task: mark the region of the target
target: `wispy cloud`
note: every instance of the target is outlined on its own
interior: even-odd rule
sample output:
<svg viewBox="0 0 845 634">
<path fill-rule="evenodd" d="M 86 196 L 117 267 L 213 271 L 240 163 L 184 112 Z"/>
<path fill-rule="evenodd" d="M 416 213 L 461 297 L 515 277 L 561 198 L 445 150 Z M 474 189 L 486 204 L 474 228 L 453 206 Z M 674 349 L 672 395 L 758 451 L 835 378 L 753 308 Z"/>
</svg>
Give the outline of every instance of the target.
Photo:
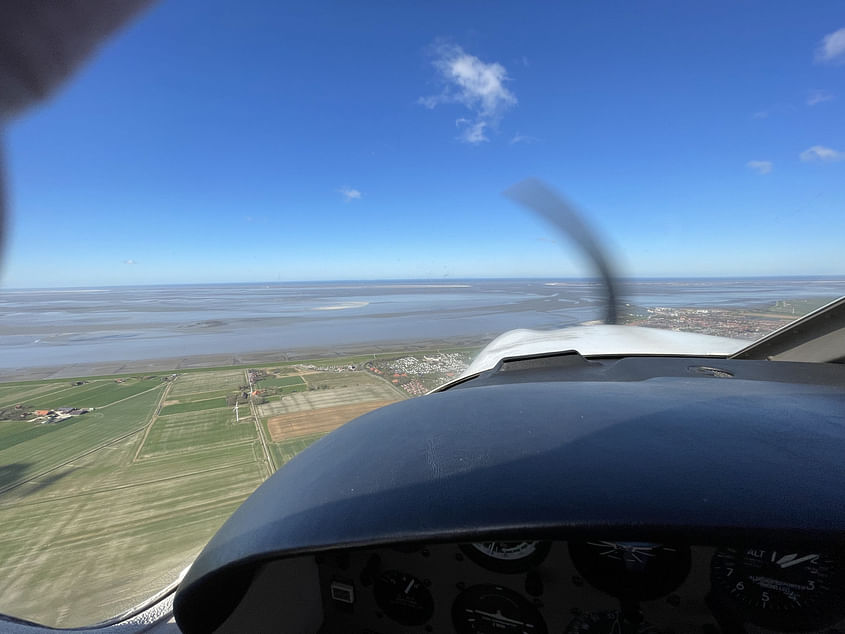
<svg viewBox="0 0 845 634">
<path fill-rule="evenodd" d="M 767 174 L 771 172 L 773 168 L 773 164 L 771 161 L 757 160 L 751 160 L 746 163 L 747 167 L 755 171 L 759 174 Z"/>
<path fill-rule="evenodd" d="M 456 126 L 462 130 L 458 138 L 468 143 L 475 144 L 489 140 L 484 133 L 487 126 L 486 122 L 481 120 L 473 121 L 463 118 L 456 119 Z"/>
<path fill-rule="evenodd" d="M 845 63 L 845 26 L 823 37 L 821 42 L 816 50 L 816 61 L 821 62 Z"/>
<path fill-rule="evenodd" d="M 133 259 L 128 259 L 123 261 L 123 263 L 127 265 L 132 265 L 136 264 L 136 261 Z"/>
<path fill-rule="evenodd" d="M 813 106 L 823 102 L 833 100 L 835 96 L 829 92 L 825 90 L 812 90 L 809 94 L 805 103 L 809 106 Z"/>
<path fill-rule="evenodd" d="M 843 152 L 822 146 L 818 145 L 815 145 L 800 153 L 799 157 L 801 161 L 808 162 L 832 162 L 845 160 L 845 152 Z"/>
<path fill-rule="evenodd" d="M 794 112 L 798 109 L 794 104 L 788 103 L 780 102 L 772 104 L 761 110 L 754 112 L 751 116 L 752 119 L 766 119 L 770 117 L 778 116 Z"/>
<path fill-rule="evenodd" d="M 339 189 L 338 191 L 343 197 L 345 202 L 351 202 L 352 200 L 356 200 L 361 199 L 363 195 L 362 192 L 356 189 L 345 186 Z"/>
<path fill-rule="evenodd" d="M 510 139 L 510 144 L 527 143 L 533 143 L 538 141 L 539 139 L 536 137 L 528 135 L 523 135 L 518 132 Z"/>
<path fill-rule="evenodd" d="M 441 40 L 432 46 L 433 64 L 444 87 L 439 94 L 423 97 L 418 100 L 420 104 L 432 109 L 442 104 L 459 104 L 471 112 L 471 118 L 460 118 L 455 123 L 462 129 L 459 139 L 472 144 L 477 144 L 489 140 L 486 131 L 497 126 L 503 114 L 517 103 L 516 96 L 504 85 L 509 78 L 505 67 L 496 62 L 488 63 L 473 55 L 467 53 L 459 46 Z"/>
</svg>

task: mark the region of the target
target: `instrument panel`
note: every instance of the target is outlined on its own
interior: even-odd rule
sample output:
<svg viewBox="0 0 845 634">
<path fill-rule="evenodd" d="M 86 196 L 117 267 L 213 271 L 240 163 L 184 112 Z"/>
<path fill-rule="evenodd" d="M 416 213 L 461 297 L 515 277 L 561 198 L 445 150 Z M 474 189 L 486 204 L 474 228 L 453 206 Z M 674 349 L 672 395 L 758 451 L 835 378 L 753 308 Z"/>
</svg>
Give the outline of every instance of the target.
<svg viewBox="0 0 845 634">
<path fill-rule="evenodd" d="M 366 634 L 454 632 L 458 634 L 642 634 L 809 631 L 845 632 L 845 565 L 842 553 L 807 548 L 749 546 L 732 548 L 597 539 L 581 541 L 511 541 L 397 546 L 331 551 L 315 556 L 323 604 L 323 633 Z"/>
</svg>

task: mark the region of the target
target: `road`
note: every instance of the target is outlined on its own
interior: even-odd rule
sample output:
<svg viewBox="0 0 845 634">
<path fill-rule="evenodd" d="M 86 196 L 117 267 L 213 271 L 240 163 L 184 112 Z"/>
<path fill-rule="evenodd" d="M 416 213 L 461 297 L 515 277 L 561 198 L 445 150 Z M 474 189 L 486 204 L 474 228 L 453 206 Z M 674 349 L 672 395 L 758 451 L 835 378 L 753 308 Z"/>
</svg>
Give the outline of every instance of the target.
<svg viewBox="0 0 845 634">
<path fill-rule="evenodd" d="M 162 407 L 174 383 L 179 377 L 173 377 L 171 381 L 168 382 L 159 400 L 149 421 L 145 427 L 144 433 L 142 438 L 131 461 L 133 464 L 137 461 L 151 428 L 161 412 Z"/>
<path fill-rule="evenodd" d="M 247 383 L 249 387 L 249 403 L 252 414 L 265 456 L 268 470 L 268 476 L 273 474 L 278 468 L 273 459 L 271 454 L 268 449 L 266 437 L 264 431 L 252 394 L 254 390 L 249 374 L 249 370 L 245 368 L 244 372 Z"/>
</svg>

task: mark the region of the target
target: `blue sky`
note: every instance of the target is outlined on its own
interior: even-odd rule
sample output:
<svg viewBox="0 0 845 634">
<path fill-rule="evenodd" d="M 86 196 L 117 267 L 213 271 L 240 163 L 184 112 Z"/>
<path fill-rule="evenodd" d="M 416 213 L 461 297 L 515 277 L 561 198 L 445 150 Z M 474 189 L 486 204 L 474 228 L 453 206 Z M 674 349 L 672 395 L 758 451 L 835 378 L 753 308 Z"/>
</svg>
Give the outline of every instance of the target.
<svg viewBox="0 0 845 634">
<path fill-rule="evenodd" d="M 527 176 L 542 178 L 574 202 L 606 242 L 624 276 L 843 274 L 845 268 L 845 12 L 838 2 L 646 3 L 375 2 L 353 3 L 202 2 L 166 0 L 154 5 L 106 44 L 84 69 L 48 102 L 10 123 L 5 141 L 10 217 L 3 286 L 18 287 L 333 279 L 586 275 L 592 273 L 580 253 L 548 225 L 502 198 L 501 191 Z"/>
</svg>

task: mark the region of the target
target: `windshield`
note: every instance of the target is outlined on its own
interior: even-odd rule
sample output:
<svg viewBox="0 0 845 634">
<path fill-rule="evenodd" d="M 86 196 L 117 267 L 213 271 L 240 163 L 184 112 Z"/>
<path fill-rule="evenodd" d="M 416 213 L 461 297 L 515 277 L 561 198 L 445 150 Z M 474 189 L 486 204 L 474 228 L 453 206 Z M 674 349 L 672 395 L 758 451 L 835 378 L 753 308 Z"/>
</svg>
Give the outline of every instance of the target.
<svg viewBox="0 0 845 634">
<path fill-rule="evenodd" d="M 383 405 L 420 395 L 461 375 L 484 344 L 515 327 L 542 330 L 595 324 L 606 315 L 606 290 L 580 244 L 501 195 L 506 188 L 531 175 L 548 183 L 576 206 L 619 275 L 619 324 L 722 337 L 714 346 L 727 354 L 844 294 L 842 239 L 845 232 L 845 23 L 840 4 L 642 5 L 451 3 L 249 3 L 164 1 L 150 6 L 109 39 L 53 98 L 17 114 L 5 127 L 7 226 L 0 301 L 0 612 L 54 626 L 83 626 L 123 612 L 172 582 L 247 495 L 297 453 L 346 421 Z M 678 339 L 679 349 L 697 352 L 702 340 Z"/>
</svg>

